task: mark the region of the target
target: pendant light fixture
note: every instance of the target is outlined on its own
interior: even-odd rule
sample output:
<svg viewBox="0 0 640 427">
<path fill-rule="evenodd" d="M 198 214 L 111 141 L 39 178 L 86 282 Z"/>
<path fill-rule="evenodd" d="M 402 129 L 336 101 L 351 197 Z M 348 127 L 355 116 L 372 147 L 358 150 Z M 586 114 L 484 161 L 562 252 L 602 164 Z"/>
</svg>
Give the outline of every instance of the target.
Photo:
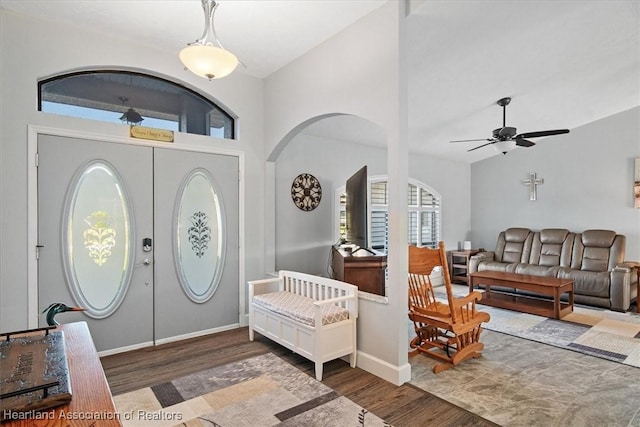
<svg viewBox="0 0 640 427">
<path fill-rule="evenodd" d="M 205 27 L 202 37 L 181 50 L 179 54 L 180 59 L 187 69 L 197 75 L 211 80 L 227 76 L 237 67 L 238 61 L 237 57 L 232 53 L 223 48 L 216 36 L 213 23 L 215 10 L 218 5 L 214 0 L 202 0 L 202 6 L 205 17 Z"/>
<path fill-rule="evenodd" d="M 135 125 L 139 124 L 144 120 L 142 116 L 136 111 L 132 108 L 130 108 L 125 112 L 124 112 L 120 118 L 121 121 L 130 125 Z M 128 97 L 120 96 L 118 99 L 121 101 L 123 106 L 128 101 Z"/>
</svg>

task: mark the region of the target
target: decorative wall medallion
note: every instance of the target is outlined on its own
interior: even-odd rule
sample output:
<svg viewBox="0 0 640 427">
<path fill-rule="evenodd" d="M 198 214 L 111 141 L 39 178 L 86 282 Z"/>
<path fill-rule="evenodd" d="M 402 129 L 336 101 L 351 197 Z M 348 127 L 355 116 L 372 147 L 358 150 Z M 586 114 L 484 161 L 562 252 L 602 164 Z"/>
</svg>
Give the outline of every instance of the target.
<svg viewBox="0 0 640 427">
<path fill-rule="evenodd" d="M 304 211 L 310 211 L 315 209 L 320 203 L 322 195 L 322 189 L 318 180 L 312 174 L 304 173 L 297 176 L 294 180 L 291 187 L 291 196 L 294 203 L 298 208 Z"/>
<path fill-rule="evenodd" d="M 204 212 L 196 212 L 189 218 L 191 225 L 188 230 L 188 238 L 191 245 L 192 249 L 198 258 L 202 257 L 208 248 L 208 244 L 211 239 L 211 228 L 207 225 L 208 217 Z"/>
</svg>

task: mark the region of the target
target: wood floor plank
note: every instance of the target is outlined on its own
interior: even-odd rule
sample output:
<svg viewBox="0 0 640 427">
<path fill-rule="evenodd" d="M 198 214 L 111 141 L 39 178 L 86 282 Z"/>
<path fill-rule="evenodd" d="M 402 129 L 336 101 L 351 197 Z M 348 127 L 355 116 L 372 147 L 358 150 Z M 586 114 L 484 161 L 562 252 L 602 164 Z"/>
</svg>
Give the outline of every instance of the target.
<svg viewBox="0 0 640 427">
<path fill-rule="evenodd" d="M 314 364 L 306 359 L 275 343 L 258 335 L 253 343 L 248 340 L 248 331 L 246 327 L 196 338 L 103 357 L 101 361 L 112 392 L 115 395 L 167 382 L 192 373 L 267 353 L 272 352 L 309 375 L 315 377 Z M 337 392 L 395 426 L 495 426 L 495 424 L 426 392 L 410 384 L 396 386 L 358 368 L 352 368 L 343 360 L 335 360 L 324 364 L 323 383 Z"/>
</svg>

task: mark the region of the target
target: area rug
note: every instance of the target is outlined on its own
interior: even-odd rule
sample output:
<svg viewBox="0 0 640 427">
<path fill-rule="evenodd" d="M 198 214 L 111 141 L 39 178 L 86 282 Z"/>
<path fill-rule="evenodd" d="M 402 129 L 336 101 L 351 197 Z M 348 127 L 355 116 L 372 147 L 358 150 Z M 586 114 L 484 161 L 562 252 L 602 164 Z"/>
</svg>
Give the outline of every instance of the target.
<svg viewBox="0 0 640 427">
<path fill-rule="evenodd" d="M 481 339 L 485 346 L 481 358 L 468 360 L 451 369 L 434 375 L 432 368 L 439 362 L 421 353 L 409 358 L 412 374 L 411 384 L 501 426 L 516 427 L 586 427 L 618 426 L 635 427 L 640 426 L 640 385 L 638 368 L 604 359 L 490 330 L 484 330 Z"/>
<path fill-rule="evenodd" d="M 390 426 L 383 420 L 271 353 L 262 355 L 203 371 L 159 385 L 115 396 L 114 400 L 124 427 L 152 426 L 183 426 L 187 427 L 204 426 L 312 426 Z"/>
<path fill-rule="evenodd" d="M 574 305 L 574 311 L 559 320 L 546 317 L 486 306 L 479 304 L 478 309 L 487 312 L 491 315 L 491 321 L 483 325 L 484 329 L 495 331 L 534 341 L 559 347 L 640 368 L 640 315 L 629 312 L 624 313 L 578 305 Z M 467 295 L 468 287 L 454 284 L 454 295 Z"/>
</svg>

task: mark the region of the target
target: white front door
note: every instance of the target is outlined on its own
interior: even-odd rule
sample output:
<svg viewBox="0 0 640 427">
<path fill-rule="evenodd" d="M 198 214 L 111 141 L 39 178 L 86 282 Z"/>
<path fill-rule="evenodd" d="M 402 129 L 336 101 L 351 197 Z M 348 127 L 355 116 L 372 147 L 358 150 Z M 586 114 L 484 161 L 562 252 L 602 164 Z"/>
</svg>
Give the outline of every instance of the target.
<svg viewBox="0 0 640 427">
<path fill-rule="evenodd" d="M 155 337 L 157 341 L 237 325 L 239 317 L 238 256 L 239 251 L 238 192 L 239 182 L 238 157 L 165 149 L 156 149 L 154 153 L 154 195 L 155 215 L 154 219 L 155 253 Z"/>
<path fill-rule="evenodd" d="M 237 157 L 45 135 L 38 135 L 38 240 L 41 247 L 38 264 L 38 305 L 41 311 L 55 301 L 88 309 L 85 313 L 68 312 L 55 317 L 61 323 L 83 320 L 87 321 L 98 351 L 150 345 L 158 341 L 232 327 L 239 323 L 239 177 Z M 45 316 L 41 315 L 39 325 L 46 325 Z"/>
<path fill-rule="evenodd" d="M 153 226 L 152 148 L 86 140 L 58 136 L 38 135 L 38 240 L 41 247 L 38 263 L 38 305 L 41 312 L 51 303 L 60 302 L 85 308 L 85 313 L 68 312 L 57 315 L 56 320 L 62 323 L 83 320 L 87 321 L 98 351 L 137 345 L 153 344 L 153 252 L 143 252 L 142 239 L 152 238 Z M 46 318 L 41 314 L 39 324 L 46 325 Z"/>
</svg>

